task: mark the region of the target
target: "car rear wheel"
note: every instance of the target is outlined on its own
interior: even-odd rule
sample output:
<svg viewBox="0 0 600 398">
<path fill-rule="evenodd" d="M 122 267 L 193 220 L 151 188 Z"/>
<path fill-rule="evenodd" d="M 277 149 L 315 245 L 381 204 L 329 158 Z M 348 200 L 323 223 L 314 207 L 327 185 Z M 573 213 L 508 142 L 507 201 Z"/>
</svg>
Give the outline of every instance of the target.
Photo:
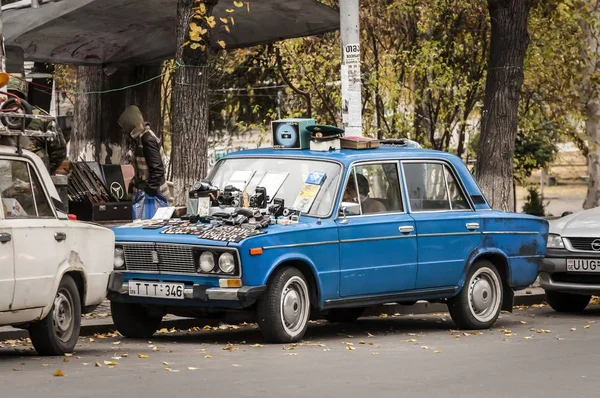
<svg viewBox="0 0 600 398">
<path fill-rule="evenodd" d="M 138 304 L 128 303 L 111 302 L 111 312 L 114 324 L 121 335 L 130 338 L 147 338 L 152 336 L 160 327 L 162 320 L 161 316 L 152 315 L 142 306 Z"/>
<path fill-rule="evenodd" d="M 582 295 L 572 294 L 554 291 L 546 291 L 546 299 L 548 303 L 555 311 L 560 312 L 580 312 L 584 310 L 588 305 L 591 299 L 591 295 Z"/>
<path fill-rule="evenodd" d="M 46 317 L 39 322 L 31 324 L 29 328 L 29 332 L 32 343 L 37 352 L 41 355 L 62 355 L 66 353 L 72 352 L 76 345 L 79 336 L 81 319 L 81 300 L 77 286 L 72 277 L 65 275 L 59 285 L 52 308 Z"/>
<path fill-rule="evenodd" d="M 307 328 L 310 314 L 310 296 L 307 282 L 301 271 L 292 267 L 285 267 L 276 271 L 267 285 L 267 289 L 257 304 L 257 317 L 261 332 L 268 343 L 290 343 L 298 341 L 302 338 Z"/>
<path fill-rule="evenodd" d="M 491 262 L 484 260 L 480 260 L 473 265 L 470 270 L 462 290 L 458 295 L 449 300 L 448 305 L 449 311 L 453 320 L 460 329 L 486 329 L 492 326 L 497 319 L 501 311 L 503 296 L 502 282 L 499 274 L 496 268 Z"/>
<path fill-rule="evenodd" d="M 333 323 L 352 323 L 356 321 L 364 312 L 364 308 L 360 307 L 361 308 L 339 308 L 330 310 L 326 316 L 326 320 Z"/>
</svg>

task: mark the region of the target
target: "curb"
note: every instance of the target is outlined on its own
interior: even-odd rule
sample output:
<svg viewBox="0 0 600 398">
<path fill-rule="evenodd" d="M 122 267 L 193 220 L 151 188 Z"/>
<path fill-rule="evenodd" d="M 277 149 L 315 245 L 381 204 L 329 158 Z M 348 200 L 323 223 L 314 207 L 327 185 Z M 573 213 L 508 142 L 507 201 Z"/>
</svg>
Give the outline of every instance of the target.
<svg viewBox="0 0 600 398">
<path fill-rule="evenodd" d="M 438 303 L 432 303 L 420 301 L 413 305 L 389 304 L 373 307 L 364 312 L 364 316 L 378 316 L 382 314 L 392 315 L 397 314 L 405 315 L 412 314 L 426 314 L 447 312 L 447 308 L 446 304 Z M 168 319 L 163 320 L 161 327 L 169 329 L 173 328 L 178 329 L 189 329 L 193 327 L 201 327 L 205 325 L 216 326 L 223 320 L 172 317 Z M 99 334 L 112 332 L 116 329 L 109 318 L 102 319 L 83 319 L 80 332 L 80 336 L 92 336 L 97 333 Z M 541 304 L 545 299 L 545 294 L 543 289 L 536 288 L 515 294 L 514 302 L 514 306 Z M 9 327 L 0 327 L 0 341 L 22 339 L 28 337 L 28 331 Z"/>
</svg>

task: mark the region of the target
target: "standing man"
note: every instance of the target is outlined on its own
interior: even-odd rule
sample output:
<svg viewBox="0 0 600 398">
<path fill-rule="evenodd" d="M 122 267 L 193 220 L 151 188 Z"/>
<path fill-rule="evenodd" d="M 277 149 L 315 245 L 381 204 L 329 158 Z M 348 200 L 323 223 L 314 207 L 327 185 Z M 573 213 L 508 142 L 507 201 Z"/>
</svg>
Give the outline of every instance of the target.
<svg viewBox="0 0 600 398">
<path fill-rule="evenodd" d="M 131 105 L 125 109 L 118 120 L 118 124 L 124 133 L 129 137 L 129 141 L 133 149 L 133 164 L 135 172 L 135 176 L 132 182 L 134 192 L 142 190 L 149 196 L 156 196 L 160 194 L 169 202 L 169 189 L 166 181 L 162 147 L 158 138 L 150 128 L 149 124 L 145 122 L 142 114 L 137 106 Z"/>
</svg>

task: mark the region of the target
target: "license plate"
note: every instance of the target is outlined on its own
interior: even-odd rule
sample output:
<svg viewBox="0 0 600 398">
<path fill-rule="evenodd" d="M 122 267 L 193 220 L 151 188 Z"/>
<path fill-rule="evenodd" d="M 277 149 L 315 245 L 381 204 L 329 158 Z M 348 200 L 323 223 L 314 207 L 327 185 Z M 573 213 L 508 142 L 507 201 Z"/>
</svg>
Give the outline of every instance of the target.
<svg viewBox="0 0 600 398">
<path fill-rule="evenodd" d="M 129 296 L 135 296 L 152 297 L 174 299 L 184 299 L 184 283 L 162 283 L 146 281 L 133 281 L 129 281 Z"/>
<path fill-rule="evenodd" d="M 600 260 L 578 259 L 567 259 L 567 272 L 600 272 Z"/>
</svg>

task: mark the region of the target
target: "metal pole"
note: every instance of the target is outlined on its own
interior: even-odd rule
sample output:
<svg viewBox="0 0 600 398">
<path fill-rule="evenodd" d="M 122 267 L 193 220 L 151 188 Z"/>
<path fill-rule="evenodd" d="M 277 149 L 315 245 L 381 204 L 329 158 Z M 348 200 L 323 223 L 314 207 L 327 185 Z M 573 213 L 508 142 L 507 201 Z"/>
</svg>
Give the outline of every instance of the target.
<svg viewBox="0 0 600 398">
<path fill-rule="evenodd" d="M 361 89 L 360 50 L 359 4 L 359 0 L 340 0 L 340 26 L 342 50 L 341 80 L 342 90 L 342 121 L 346 136 L 362 136 L 362 106 Z"/>
</svg>

